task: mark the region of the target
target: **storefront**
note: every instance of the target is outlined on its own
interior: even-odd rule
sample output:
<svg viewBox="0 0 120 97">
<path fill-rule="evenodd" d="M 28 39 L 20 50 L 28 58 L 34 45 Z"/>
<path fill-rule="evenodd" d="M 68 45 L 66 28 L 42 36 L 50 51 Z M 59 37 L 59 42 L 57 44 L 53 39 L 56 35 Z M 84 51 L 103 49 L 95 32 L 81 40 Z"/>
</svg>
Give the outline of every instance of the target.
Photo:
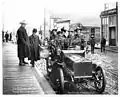
<svg viewBox="0 0 120 97">
<path fill-rule="evenodd" d="M 100 19 L 101 17 L 101 38 L 102 36 L 105 37 L 109 46 L 118 46 L 118 17 L 117 6 L 116 8 L 108 10 L 101 12 Z"/>
</svg>

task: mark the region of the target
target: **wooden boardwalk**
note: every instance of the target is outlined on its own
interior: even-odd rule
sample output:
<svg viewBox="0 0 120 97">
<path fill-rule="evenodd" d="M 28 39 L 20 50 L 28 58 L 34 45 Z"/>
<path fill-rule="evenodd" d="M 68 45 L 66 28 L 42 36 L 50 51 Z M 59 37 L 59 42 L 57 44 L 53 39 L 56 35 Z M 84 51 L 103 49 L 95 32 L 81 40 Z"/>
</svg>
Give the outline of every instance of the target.
<svg viewBox="0 0 120 97">
<path fill-rule="evenodd" d="M 34 68 L 28 65 L 26 66 L 20 66 L 18 65 L 17 50 L 18 49 L 14 48 L 14 45 L 10 43 L 4 43 L 3 46 L 3 94 L 44 94 L 42 87 L 41 87 L 36 78 L 34 74 Z"/>
</svg>

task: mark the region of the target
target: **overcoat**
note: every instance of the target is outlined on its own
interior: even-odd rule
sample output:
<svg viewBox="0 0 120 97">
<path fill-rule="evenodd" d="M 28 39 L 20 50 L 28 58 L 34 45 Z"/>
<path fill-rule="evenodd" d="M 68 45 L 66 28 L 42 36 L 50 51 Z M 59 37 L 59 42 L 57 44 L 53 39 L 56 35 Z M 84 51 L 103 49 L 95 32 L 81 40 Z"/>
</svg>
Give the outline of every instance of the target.
<svg viewBox="0 0 120 97">
<path fill-rule="evenodd" d="M 39 46 L 41 43 L 38 36 L 36 35 L 31 34 L 33 35 L 29 36 L 30 44 L 31 58 L 30 56 L 29 60 L 34 60 L 35 61 L 40 60 L 40 46 Z"/>
<path fill-rule="evenodd" d="M 28 36 L 25 28 L 21 26 L 17 31 L 17 38 L 18 50 L 17 48 L 18 52 L 18 56 L 19 58 L 23 58 L 30 57 L 30 49 L 29 44 L 30 46 L 29 41 L 29 37 Z"/>
<path fill-rule="evenodd" d="M 91 46 L 95 46 L 95 39 L 93 37 L 90 41 Z"/>
<path fill-rule="evenodd" d="M 105 47 L 106 43 L 106 39 L 104 38 L 102 38 L 101 42 L 101 46 L 104 47 Z"/>
</svg>

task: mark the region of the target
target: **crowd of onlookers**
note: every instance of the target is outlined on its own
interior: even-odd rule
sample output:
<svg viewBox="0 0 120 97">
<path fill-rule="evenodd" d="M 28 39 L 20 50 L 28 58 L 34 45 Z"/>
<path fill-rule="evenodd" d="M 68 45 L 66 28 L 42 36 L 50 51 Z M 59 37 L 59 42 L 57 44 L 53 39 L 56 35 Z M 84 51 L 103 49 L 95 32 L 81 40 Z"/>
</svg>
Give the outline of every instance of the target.
<svg viewBox="0 0 120 97">
<path fill-rule="evenodd" d="M 13 41 L 12 40 L 12 32 L 10 33 L 8 33 L 8 31 L 4 34 L 3 35 L 3 42 Z"/>
</svg>

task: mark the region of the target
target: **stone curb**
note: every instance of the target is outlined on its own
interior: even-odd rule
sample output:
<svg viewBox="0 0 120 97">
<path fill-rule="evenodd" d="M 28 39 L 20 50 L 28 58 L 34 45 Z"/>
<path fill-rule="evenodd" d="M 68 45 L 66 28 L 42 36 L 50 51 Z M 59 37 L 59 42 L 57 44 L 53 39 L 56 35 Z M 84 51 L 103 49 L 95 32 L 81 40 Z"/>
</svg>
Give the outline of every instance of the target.
<svg viewBox="0 0 120 97">
<path fill-rule="evenodd" d="M 37 74 L 38 78 L 37 78 L 40 85 L 43 89 L 45 95 L 46 94 L 55 94 L 55 92 L 48 81 L 47 80 L 42 72 L 38 69 L 37 65 L 34 66 L 36 67 L 34 67 Z"/>
</svg>

